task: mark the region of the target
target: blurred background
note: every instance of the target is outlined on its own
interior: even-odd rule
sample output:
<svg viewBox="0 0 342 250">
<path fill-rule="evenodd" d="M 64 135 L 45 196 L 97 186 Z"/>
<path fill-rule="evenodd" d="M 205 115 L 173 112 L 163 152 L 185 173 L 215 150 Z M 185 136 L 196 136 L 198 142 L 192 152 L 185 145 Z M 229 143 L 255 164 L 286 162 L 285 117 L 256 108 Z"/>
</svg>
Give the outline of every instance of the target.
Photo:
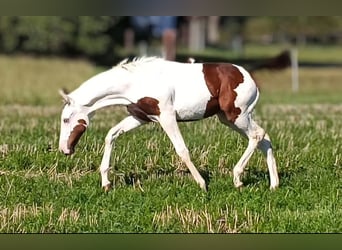
<svg viewBox="0 0 342 250">
<path fill-rule="evenodd" d="M 44 104 L 54 104 L 59 102 L 58 89 L 64 87 L 70 90 L 75 88 L 92 75 L 111 67 L 124 59 L 142 56 L 161 56 L 169 60 L 188 62 L 189 58 L 194 58 L 198 62 L 231 62 L 245 67 L 253 74 L 264 93 L 265 102 L 316 102 L 341 102 L 342 62 L 342 16 L 290 16 L 285 17 L 255 16 L 0 16 L 0 65 L 1 103 Z"/>
<path fill-rule="evenodd" d="M 72 57 L 83 57 L 103 65 L 112 65 L 124 58 L 145 55 L 161 55 L 170 60 L 185 61 L 190 56 L 203 61 L 218 61 L 226 60 L 246 63 L 275 55 L 294 46 L 313 48 L 316 53 L 304 49 L 300 63 L 341 63 L 342 51 L 336 55 L 336 51 L 329 53 L 322 59 L 318 54 L 321 47 L 338 46 L 342 45 L 342 17 L 338 16 L 303 17 L 225 16 L 101 16 L 75 16 L 71 17 L 55 16 L 1 16 L 0 21 L 0 52 L 5 54 L 26 53 L 37 55 L 54 55 Z"/>
</svg>

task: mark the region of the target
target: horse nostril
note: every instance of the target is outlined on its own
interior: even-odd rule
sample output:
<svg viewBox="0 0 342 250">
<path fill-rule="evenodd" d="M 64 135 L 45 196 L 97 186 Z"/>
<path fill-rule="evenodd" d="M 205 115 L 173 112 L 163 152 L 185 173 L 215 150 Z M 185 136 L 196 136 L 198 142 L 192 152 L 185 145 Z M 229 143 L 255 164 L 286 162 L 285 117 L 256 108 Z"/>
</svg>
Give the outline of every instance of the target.
<svg viewBox="0 0 342 250">
<path fill-rule="evenodd" d="M 70 150 L 69 152 L 63 152 L 65 156 L 70 156 L 75 152 Z"/>
<path fill-rule="evenodd" d="M 72 148 L 70 148 L 68 154 L 68 156 L 72 155 L 74 153 L 74 149 Z"/>
<path fill-rule="evenodd" d="M 61 148 L 58 150 L 66 156 L 68 156 L 74 153 L 74 149 L 69 149 Z"/>
</svg>

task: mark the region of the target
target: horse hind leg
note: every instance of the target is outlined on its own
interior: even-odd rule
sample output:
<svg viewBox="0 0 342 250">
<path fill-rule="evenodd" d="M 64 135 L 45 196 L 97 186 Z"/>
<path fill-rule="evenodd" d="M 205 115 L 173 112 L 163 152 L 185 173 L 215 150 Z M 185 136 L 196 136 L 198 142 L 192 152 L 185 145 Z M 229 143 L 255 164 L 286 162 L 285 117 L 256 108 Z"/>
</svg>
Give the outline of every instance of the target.
<svg viewBox="0 0 342 250">
<path fill-rule="evenodd" d="M 259 150 L 261 150 L 266 159 L 267 166 L 269 171 L 270 179 L 270 189 L 274 189 L 278 187 L 279 185 L 279 177 L 278 177 L 276 161 L 274 157 L 273 152 L 271 141 L 269 136 L 265 131 L 265 130 L 258 125 L 251 117 L 249 114 L 249 118 L 251 126 L 250 127 L 247 131 L 247 135 L 249 139 L 249 145 L 252 141 L 252 145 L 253 149 L 254 152 L 256 145 Z"/>
<path fill-rule="evenodd" d="M 255 124 L 254 125 L 250 124 L 246 124 L 248 126 L 245 126 L 245 124 L 249 119 L 245 119 L 247 120 L 243 122 L 243 126 L 239 125 L 238 129 L 247 136 L 248 140 L 248 145 L 246 149 L 241 157 L 235 166 L 233 170 L 234 178 L 234 184 L 237 188 L 238 187 L 242 186 L 243 184 L 241 180 L 241 175 L 242 175 L 247 164 L 254 152 L 258 145 L 258 144 L 263 138 L 265 134 L 265 131 L 261 128 Z M 237 124 L 241 123 L 241 121 L 237 121 L 240 122 L 238 123 Z"/>
<path fill-rule="evenodd" d="M 276 161 L 273 154 L 272 146 L 270 138 L 268 134 L 266 133 L 263 139 L 259 142 L 258 147 L 263 153 L 266 158 L 267 163 L 270 176 L 270 189 L 276 189 L 279 185 L 279 179 L 277 169 Z"/>
<path fill-rule="evenodd" d="M 278 184 L 278 179 L 275 160 L 273 156 L 272 149 L 269 137 L 261 127 L 252 119 L 250 114 L 243 116 L 239 116 L 234 123 L 229 121 L 226 117 L 224 113 L 220 113 L 218 116 L 221 122 L 229 126 L 241 134 L 248 139 L 248 145 L 246 149 L 241 157 L 233 169 L 234 183 L 235 187 L 239 187 L 243 185 L 241 180 L 241 176 L 249 160 L 257 147 L 262 151 L 267 158 L 267 162 L 271 180 L 271 188 L 275 188 Z"/>
</svg>

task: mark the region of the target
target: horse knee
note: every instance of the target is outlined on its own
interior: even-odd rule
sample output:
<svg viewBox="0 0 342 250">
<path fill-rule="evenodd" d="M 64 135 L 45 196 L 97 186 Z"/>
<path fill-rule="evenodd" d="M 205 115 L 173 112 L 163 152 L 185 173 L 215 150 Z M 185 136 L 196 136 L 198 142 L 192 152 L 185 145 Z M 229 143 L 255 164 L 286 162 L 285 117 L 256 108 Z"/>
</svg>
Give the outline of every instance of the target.
<svg viewBox="0 0 342 250">
<path fill-rule="evenodd" d="M 105 138 L 105 142 L 104 140 L 106 146 L 111 146 L 113 141 L 113 135 L 110 133 L 109 132 Z"/>
<path fill-rule="evenodd" d="M 109 146 L 112 145 L 112 144 L 117 137 L 123 133 L 125 132 L 123 130 L 119 130 L 113 131 L 110 130 L 105 138 L 105 144 Z"/>
<path fill-rule="evenodd" d="M 259 127 L 253 131 L 251 137 L 254 140 L 258 143 L 264 139 L 266 133 L 265 130 Z"/>
</svg>

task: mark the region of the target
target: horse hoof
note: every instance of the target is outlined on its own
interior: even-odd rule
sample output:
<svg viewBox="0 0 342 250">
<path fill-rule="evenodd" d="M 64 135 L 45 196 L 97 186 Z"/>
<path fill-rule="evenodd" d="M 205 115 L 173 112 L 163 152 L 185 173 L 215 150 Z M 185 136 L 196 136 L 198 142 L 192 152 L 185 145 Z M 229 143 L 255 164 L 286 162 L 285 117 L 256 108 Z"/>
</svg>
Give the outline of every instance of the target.
<svg viewBox="0 0 342 250">
<path fill-rule="evenodd" d="M 105 192 L 105 193 L 109 192 L 112 188 L 111 184 L 107 184 L 107 185 L 103 187 Z"/>
<path fill-rule="evenodd" d="M 234 178 L 233 182 L 236 189 L 237 188 L 241 188 L 243 186 L 243 182 L 240 181 L 240 178 Z"/>
<path fill-rule="evenodd" d="M 209 191 L 207 189 L 207 187 L 206 182 L 202 182 L 204 183 L 199 183 L 200 188 L 205 192 Z"/>
<path fill-rule="evenodd" d="M 203 186 L 205 187 L 201 187 L 201 188 L 204 192 L 208 192 L 208 190 L 207 186 Z"/>
</svg>

